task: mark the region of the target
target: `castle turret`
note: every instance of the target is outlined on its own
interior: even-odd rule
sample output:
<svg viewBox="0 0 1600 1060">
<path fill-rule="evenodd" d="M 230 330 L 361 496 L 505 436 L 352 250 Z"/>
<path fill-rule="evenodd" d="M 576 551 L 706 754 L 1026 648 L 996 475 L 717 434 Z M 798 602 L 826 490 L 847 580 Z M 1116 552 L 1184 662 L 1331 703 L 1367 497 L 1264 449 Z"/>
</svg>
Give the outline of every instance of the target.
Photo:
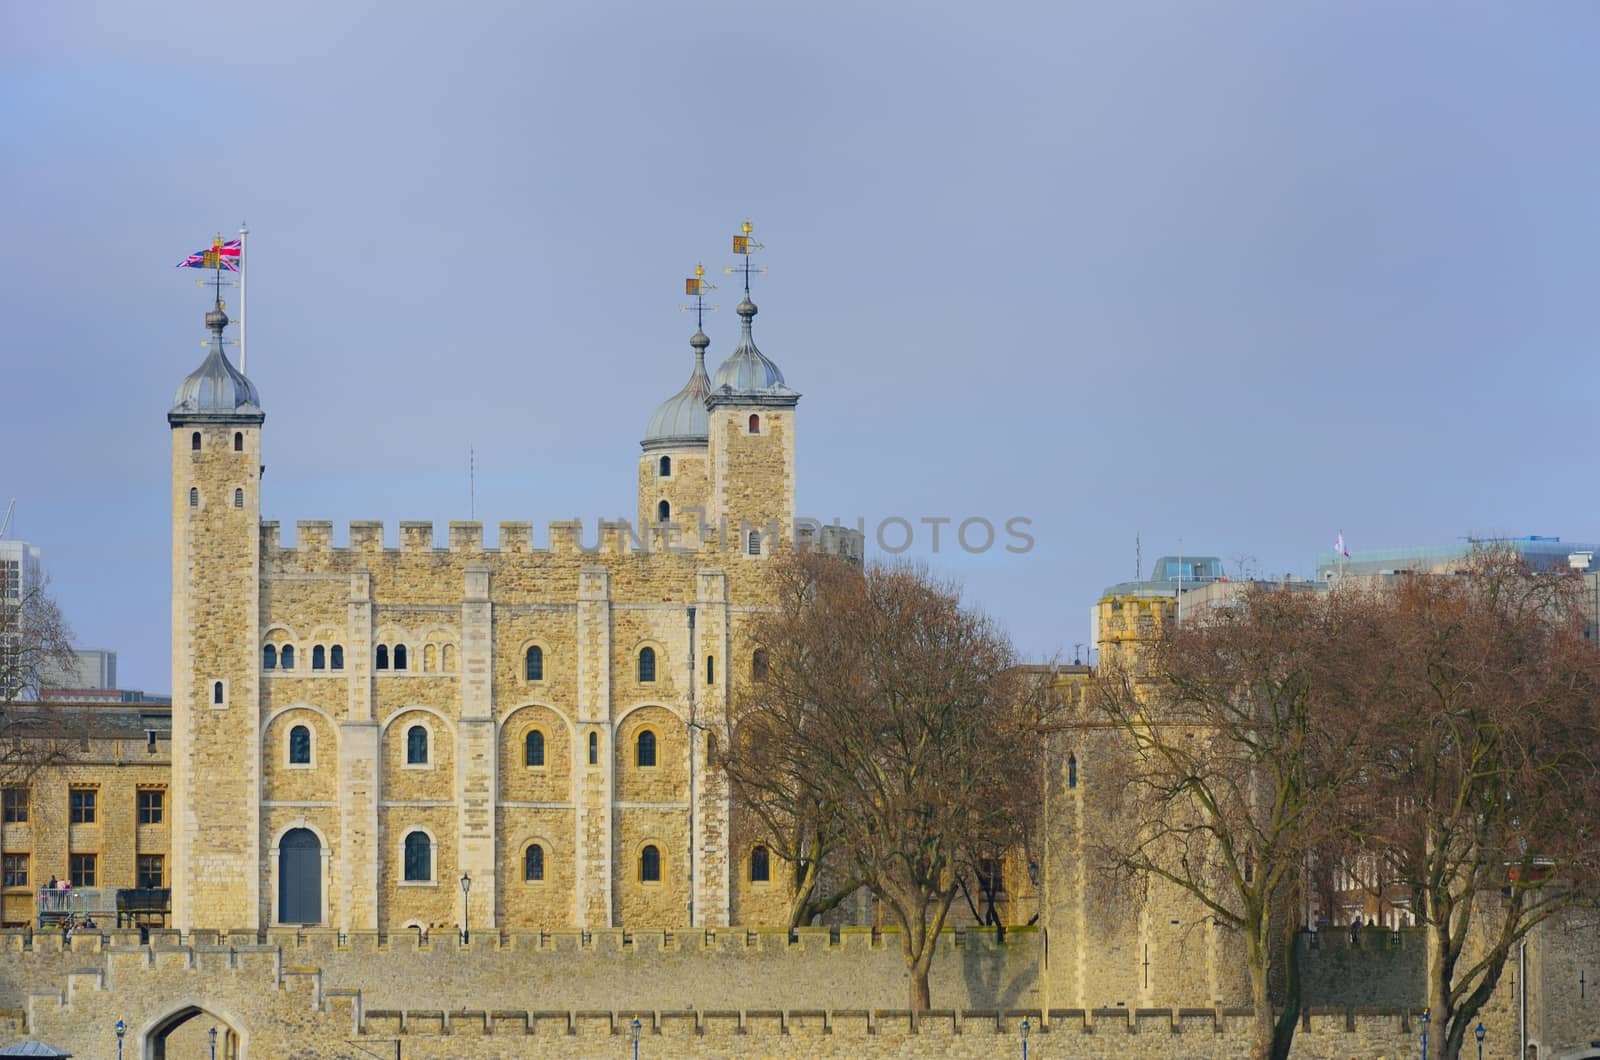
<svg viewBox="0 0 1600 1060">
<path fill-rule="evenodd" d="M 173 916 L 176 927 L 255 927 L 258 922 L 260 877 L 258 712 L 260 432 L 264 417 L 255 387 L 226 357 L 223 333 L 229 321 L 219 298 L 204 320 L 213 337 L 203 363 L 180 384 L 170 413 L 172 473 L 172 653 L 173 731 L 172 802 L 175 812 L 171 827 Z"/>
<path fill-rule="evenodd" d="M 692 372 L 682 389 L 662 403 L 652 416 L 641 444 L 638 497 L 638 526 L 641 536 L 648 527 L 670 522 L 676 529 L 676 544 L 695 546 L 706 506 L 709 489 L 707 398 L 712 388 L 705 364 L 705 352 L 711 340 L 698 328 L 689 341 L 695 357 Z"/>
</svg>

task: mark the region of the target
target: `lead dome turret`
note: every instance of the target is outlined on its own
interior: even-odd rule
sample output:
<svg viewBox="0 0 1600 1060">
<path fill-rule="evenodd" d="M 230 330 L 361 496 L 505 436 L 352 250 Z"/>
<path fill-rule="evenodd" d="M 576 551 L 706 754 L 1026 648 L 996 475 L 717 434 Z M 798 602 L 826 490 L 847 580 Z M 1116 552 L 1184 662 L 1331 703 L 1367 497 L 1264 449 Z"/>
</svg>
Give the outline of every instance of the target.
<svg viewBox="0 0 1600 1060">
<path fill-rule="evenodd" d="M 694 364 L 690 377 L 682 389 L 662 403 L 651 417 L 641 444 L 645 449 L 685 446 L 702 446 L 708 443 L 709 425 L 706 399 L 712 389 L 705 365 L 705 352 L 711 340 L 698 328 L 689 341 L 694 353 Z"/>
<path fill-rule="evenodd" d="M 230 322 L 219 300 L 205 316 L 206 325 L 213 335 L 207 355 L 198 368 L 187 376 L 178 387 L 169 416 L 192 417 L 261 417 L 260 397 L 253 384 L 245 375 L 232 365 L 224 350 L 222 333 Z"/>
</svg>

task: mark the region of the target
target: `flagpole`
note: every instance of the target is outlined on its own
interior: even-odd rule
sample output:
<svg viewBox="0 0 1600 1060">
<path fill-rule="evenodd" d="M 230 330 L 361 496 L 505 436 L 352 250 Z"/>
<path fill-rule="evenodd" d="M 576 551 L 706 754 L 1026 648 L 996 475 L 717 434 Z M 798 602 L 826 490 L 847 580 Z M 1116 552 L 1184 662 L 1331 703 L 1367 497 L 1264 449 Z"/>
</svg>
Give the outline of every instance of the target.
<svg viewBox="0 0 1600 1060">
<path fill-rule="evenodd" d="M 247 273 L 246 240 L 249 230 L 243 221 L 239 230 L 240 242 L 239 268 L 240 272 L 240 310 L 239 333 L 240 369 L 241 374 L 247 374 L 246 331 L 246 279 Z"/>
</svg>

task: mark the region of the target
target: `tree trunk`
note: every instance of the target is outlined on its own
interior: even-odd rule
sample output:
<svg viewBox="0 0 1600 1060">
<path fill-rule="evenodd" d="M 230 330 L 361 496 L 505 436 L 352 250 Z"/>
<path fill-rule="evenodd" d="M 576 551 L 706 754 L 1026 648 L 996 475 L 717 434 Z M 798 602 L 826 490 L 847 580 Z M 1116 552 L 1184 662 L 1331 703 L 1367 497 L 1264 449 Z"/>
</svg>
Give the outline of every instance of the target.
<svg viewBox="0 0 1600 1060">
<path fill-rule="evenodd" d="M 1286 931 L 1284 950 L 1285 984 L 1284 1004 L 1277 1017 L 1270 1049 L 1271 1060 L 1285 1060 L 1289 1057 L 1302 1006 L 1298 932 L 1292 929 Z"/>
<path fill-rule="evenodd" d="M 932 947 L 925 944 L 923 954 L 910 964 L 910 991 L 909 998 L 910 1008 L 916 1012 L 924 1012 L 931 1009 L 930 971 Z"/>
</svg>

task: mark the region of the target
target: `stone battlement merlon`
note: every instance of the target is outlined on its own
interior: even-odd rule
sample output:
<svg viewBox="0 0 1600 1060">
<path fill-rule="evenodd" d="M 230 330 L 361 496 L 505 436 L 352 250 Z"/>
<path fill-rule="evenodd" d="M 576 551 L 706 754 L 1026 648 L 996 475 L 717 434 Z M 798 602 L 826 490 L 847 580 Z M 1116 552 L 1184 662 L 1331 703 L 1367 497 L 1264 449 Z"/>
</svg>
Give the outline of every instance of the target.
<svg viewBox="0 0 1600 1060">
<path fill-rule="evenodd" d="M 333 553 L 379 553 L 388 554 L 446 552 L 477 553 L 522 553 L 531 552 L 636 555 L 668 554 L 706 556 L 719 553 L 714 539 L 698 550 L 688 546 L 696 540 L 692 528 L 675 527 L 670 534 L 660 526 L 639 527 L 627 519 L 602 520 L 587 526 L 582 520 L 555 520 L 547 523 L 547 544 L 543 547 L 534 546 L 531 521 L 500 522 L 498 547 L 484 546 L 483 523 L 475 521 L 451 521 L 448 525 L 447 548 L 434 544 L 434 522 L 425 520 L 404 520 L 399 523 L 399 547 L 385 546 L 385 523 L 377 520 L 353 520 L 348 523 L 348 546 L 333 546 L 333 522 L 326 520 L 300 520 L 295 523 L 295 544 L 283 545 L 279 520 L 263 520 L 260 524 L 260 541 L 264 556 L 286 553 L 317 555 Z M 818 535 L 804 525 L 797 530 L 802 543 L 811 543 Z M 736 551 L 730 540 L 728 552 Z M 859 554 L 859 545 L 849 555 Z"/>
</svg>

